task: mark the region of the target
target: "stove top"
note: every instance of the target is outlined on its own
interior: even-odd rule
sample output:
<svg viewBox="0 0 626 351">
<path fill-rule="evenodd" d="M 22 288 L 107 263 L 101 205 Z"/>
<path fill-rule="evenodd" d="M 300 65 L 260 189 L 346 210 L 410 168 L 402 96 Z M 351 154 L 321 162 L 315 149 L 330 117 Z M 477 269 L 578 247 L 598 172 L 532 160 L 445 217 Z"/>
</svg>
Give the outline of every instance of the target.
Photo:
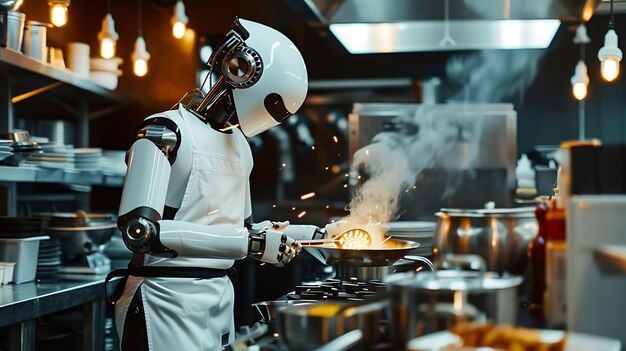
<svg viewBox="0 0 626 351">
<path fill-rule="evenodd" d="M 335 301 L 339 300 L 354 301 L 362 301 L 375 296 L 378 292 L 387 290 L 387 285 L 379 280 L 371 280 L 366 282 L 355 279 L 345 280 L 341 280 L 332 278 L 321 282 L 319 281 L 307 283 L 297 286 L 294 291 L 286 295 L 287 299 L 294 300 L 299 300 L 303 299 L 310 300 L 318 300 L 323 301 L 328 300 Z"/>
</svg>

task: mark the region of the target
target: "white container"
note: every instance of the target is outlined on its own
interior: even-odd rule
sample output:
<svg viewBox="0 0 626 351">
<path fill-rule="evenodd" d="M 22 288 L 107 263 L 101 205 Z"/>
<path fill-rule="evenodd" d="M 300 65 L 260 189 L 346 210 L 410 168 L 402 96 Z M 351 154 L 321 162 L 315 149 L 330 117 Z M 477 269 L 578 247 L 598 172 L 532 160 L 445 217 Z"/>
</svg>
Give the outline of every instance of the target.
<svg viewBox="0 0 626 351">
<path fill-rule="evenodd" d="M 25 18 L 25 14 L 18 12 L 12 11 L 8 11 L 7 20 L 8 25 L 7 28 L 7 48 L 17 51 L 21 53 L 24 32 Z"/>
<path fill-rule="evenodd" d="M 98 57 L 92 57 L 90 60 L 90 66 L 91 72 L 97 71 L 106 72 L 112 72 L 117 75 L 118 71 L 118 67 L 123 61 L 123 59 L 116 57 L 110 59 L 106 59 Z"/>
<path fill-rule="evenodd" d="M 2 284 L 8 284 L 12 282 L 13 282 L 14 269 L 16 264 L 15 262 L 0 262 L 0 266 L 4 266 L 4 277 L 2 281 Z"/>
<path fill-rule="evenodd" d="M 23 238 L 19 239 L 0 238 L 0 260 L 5 261 L 15 262 L 15 265 L 13 275 L 13 281 L 17 284 L 35 280 L 38 257 L 39 245 L 41 240 L 49 239 L 49 236 L 38 236 L 36 237 Z"/>
<path fill-rule="evenodd" d="M 47 28 L 50 24 L 34 21 L 26 21 L 24 44 L 24 54 L 42 62 L 47 62 Z"/>
<path fill-rule="evenodd" d="M 112 90 L 116 89 L 118 82 L 118 77 L 117 73 L 113 72 L 99 71 L 92 71 L 89 75 L 90 79 L 96 83 L 108 89 Z"/>
<path fill-rule="evenodd" d="M 84 43 L 78 42 L 72 42 L 67 45 L 67 53 L 66 57 L 68 68 L 78 75 L 85 78 L 89 78 L 90 66 L 90 49 L 89 45 Z"/>
</svg>

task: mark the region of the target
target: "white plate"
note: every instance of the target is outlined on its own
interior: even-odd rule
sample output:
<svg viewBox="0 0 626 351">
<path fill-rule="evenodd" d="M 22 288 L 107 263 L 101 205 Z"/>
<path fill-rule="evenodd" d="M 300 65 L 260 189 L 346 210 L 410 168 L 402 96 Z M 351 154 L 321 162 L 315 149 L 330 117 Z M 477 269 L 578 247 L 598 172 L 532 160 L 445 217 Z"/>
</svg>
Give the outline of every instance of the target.
<svg viewBox="0 0 626 351">
<path fill-rule="evenodd" d="M 587 334 L 572 332 L 568 332 L 566 342 L 565 351 L 621 351 L 621 343 L 619 340 Z M 458 337 L 447 331 L 441 331 L 413 339 L 407 345 L 407 350 L 412 351 L 438 351 L 449 345 L 454 345 Z M 561 332 L 553 330 L 545 330 L 546 333 Z M 474 350 L 471 348 L 468 350 Z"/>
</svg>

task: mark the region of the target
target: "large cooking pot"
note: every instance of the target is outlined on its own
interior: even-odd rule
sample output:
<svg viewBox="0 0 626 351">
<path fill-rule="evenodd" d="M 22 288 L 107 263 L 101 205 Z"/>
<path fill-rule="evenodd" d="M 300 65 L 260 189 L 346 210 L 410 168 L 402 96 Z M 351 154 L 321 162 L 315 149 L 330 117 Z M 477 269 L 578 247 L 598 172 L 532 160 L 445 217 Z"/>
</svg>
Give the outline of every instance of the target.
<svg viewBox="0 0 626 351">
<path fill-rule="evenodd" d="M 115 215 L 109 214 L 87 213 L 80 211 L 76 213 L 65 213 L 61 212 L 49 213 L 41 213 L 37 215 L 46 219 L 47 223 L 44 227 L 44 233 L 48 235 L 52 238 L 60 239 L 62 252 L 66 255 L 71 256 L 79 256 L 97 252 L 103 252 L 117 228 Z"/>
<path fill-rule="evenodd" d="M 517 288 L 522 282 L 522 278 L 518 276 L 501 275 L 496 272 L 486 272 L 484 260 L 478 255 L 446 255 L 435 261 L 435 271 L 417 274 L 414 272 L 398 273 L 388 277 L 383 281 L 389 285 L 391 306 L 391 319 L 390 333 L 395 346 L 403 348 L 409 340 L 417 336 L 449 328 L 462 321 L 483 321 L 490 320 L 497 324 L 513 324 L 517 322 L 518 300 Z M 459 270 L 465 265 L 474 270 Z M 453 267 L 457 269 L 451 270 L 442 270 Z"/>
<path fill-rule="evenodd" d="M 439 218 L 433 241 L 433 258 L 447 254 L 476 254 L 484 258 L 487 266 L 487 270 L 501 273 L 506 272 L 523 275 L 526 269 L 528 246 L 537 233 L 538 226 L 534 213 L 534 207 L 525 207 L 523 208 L 500 209 L 461 210 L 457 209 L 443 209 L 436 214 Z"/>
<path fill-rule="evenodd" d="M 308 350 L 315 350 L 352 331 L 359 329 L 362 333 L 360 339 L 350 350 L 366 350 L 377 342 L 379 337 L 379 327 L 381 315 L 386 303 L 380 301 L 361 305 L 345 302 L 326 302 L 315 304 L 299 305 L 279 310 L 281 331 L 281 335 L 289 350 L 299 351 Z"/>
</svg>

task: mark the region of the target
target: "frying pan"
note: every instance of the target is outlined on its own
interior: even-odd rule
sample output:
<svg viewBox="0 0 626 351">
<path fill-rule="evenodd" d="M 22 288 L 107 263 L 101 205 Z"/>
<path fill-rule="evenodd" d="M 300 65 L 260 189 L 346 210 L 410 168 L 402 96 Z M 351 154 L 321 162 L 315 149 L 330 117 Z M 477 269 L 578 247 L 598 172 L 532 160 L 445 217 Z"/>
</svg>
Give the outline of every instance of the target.
<svg viewBox="0 0 626 351">
<path fill-rule="evenodd" d="M 336 243 L 331 242 L 313 246 L 305 246 L 304 249 L 310 252 L 312 255 L 325 264 L 337 266 L 352 266 L 365 267 L 386 266 L 391 265 L 402 258 L 420 245 L 415 242 L 397 239 L 389 239 L 386 243 L 387 247 L 380 247 L 360 249 L 342 249 L 338 247 Z"/>
</svg>

